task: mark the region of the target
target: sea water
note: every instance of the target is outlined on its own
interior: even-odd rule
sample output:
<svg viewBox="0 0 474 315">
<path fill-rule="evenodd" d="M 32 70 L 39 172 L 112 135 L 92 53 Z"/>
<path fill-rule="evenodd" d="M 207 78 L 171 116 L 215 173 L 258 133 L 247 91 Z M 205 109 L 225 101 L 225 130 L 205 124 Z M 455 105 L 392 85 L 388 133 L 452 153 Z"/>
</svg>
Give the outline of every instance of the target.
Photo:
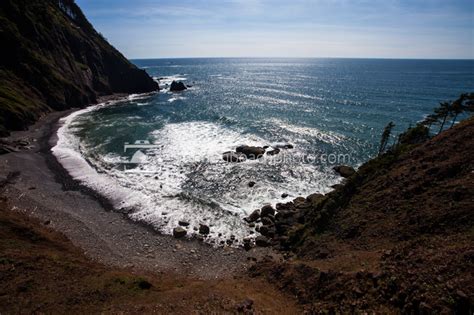
<svg viewBox="0 0 474 315">
<path fill-rule="evenodd" d="M 305 59 L 161 59 L 132 61 L 139 67 L 146 70 L 160 84 L 161 92 L 150 95 L 133 95 L 123 100 L 90 107 L 63 119 L 63 125 L 58 132 L 59 140 L 53 152 L 74 178 L 108 198 L 119 211 L 126 211 L 131 219 L 148 223 L 161 232 L 170 234 L 180 220 L 188 223 L 188 237 L 203 223 L 211 227 L 207 242 L 217 244 L 233 235 L 240 241 L 252 231 L 242 218 L 263 205 L 289 201 L 296 197 L 328 192 L 342 179 L 331 169 L 338 164 L 358 166 L 376 154 L 383 128 L 390 120 L 395 123 L 392 142 L 398 133 L 420 120 L 442 101 L 454 99 L 462 93 L 472 91 L 474 87 L 474 61 L 448 60 Z M 281 149 L 279 154 L 239 163 L 228 163 L 222 159 L 222 153 L 233 150 L 240 145 L 270 146 L 269 150 L 287 144 L 292 144 L 294 149 Z M 190 88 L 180 93 L 169 92 L 169 86 L 173 80 L 184 82 Z M 137 143 L 144 148 L 126 148 L 125 144 Z"/>
</svg>

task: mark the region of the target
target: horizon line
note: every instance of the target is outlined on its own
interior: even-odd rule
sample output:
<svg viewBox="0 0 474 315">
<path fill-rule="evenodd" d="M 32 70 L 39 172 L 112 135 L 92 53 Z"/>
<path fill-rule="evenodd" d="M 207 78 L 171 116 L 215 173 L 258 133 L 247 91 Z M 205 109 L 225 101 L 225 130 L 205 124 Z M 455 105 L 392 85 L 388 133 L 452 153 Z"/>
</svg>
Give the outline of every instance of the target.
<svg viewBox="0 0 474 315">
<path fill-rule="evenodd" d="M 211 56 L 210 57 L 202 56 L 194 57 L 191 56 L 187 57 L 152 57 L 126 58 L 129 60 L 146 60 L 169 59 L 344 59 L 373 60 L 430 60 L 437 61 L 435 60 L 444 61 L 474 61 L 474 57 L 472 58 L 428 58 L 396 57 L 291 57 L 285 56 L 275 57 L 277 56 L 269 57 L 265 57 L 259 56 L 255 57 L 251 56 L 225 56 L 221 57 Z"/>
</svg>

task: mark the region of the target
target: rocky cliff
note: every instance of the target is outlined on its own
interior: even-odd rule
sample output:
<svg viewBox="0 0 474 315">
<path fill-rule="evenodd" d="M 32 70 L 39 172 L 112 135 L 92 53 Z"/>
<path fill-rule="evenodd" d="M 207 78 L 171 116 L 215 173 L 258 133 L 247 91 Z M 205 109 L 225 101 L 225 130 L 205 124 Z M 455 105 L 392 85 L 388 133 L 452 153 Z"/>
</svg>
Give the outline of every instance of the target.
<svg viewBox="0 0 474 315">
<path fill-rule="evenodd" d="M 116 93 L 142 93 L 157 90 L 158 86 L 146 73 L 133 65 L 100 34 L 93 27 L 73 0 L 1 0 L 0 5 L 0 41 L 2 48 L 0 63 L 0 133 L 5 134 L 7 130 L 15 130 L 24 129 L 43 114 L 53 110 L 61 110 L 73 107 L 82 107 L 95 102 L 98 96 Z"/>
</svg>

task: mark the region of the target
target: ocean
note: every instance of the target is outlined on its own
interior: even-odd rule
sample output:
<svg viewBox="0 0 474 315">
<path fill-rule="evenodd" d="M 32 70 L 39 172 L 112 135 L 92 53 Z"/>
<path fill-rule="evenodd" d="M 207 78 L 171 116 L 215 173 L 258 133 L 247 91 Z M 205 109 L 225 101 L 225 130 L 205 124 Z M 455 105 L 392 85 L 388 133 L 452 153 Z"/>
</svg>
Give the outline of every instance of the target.
<svg viewBox="0 0 474 315">
<path fill-rule="evenodd" d="M 442 101 L 456 99 L 461 93 L 474 91 L 474 61 L 448 60 L 319 59 L 247 59 L 213 58 L 209 59 L 166 59 L 132 60 L 136 65 L 145 70 L 158 81 L 162 90 L 155 95 L 133 95 L 123 100 L 101 104 L 76 112 L 63 120 L 53 152 L 73 177 L 107 197 L 118 211 L 126 212 L 131 219 L 149 224 L 163 233 L 170 234 L 180 221 L 187 222 L 188 237 L 194 234 L 201 223 L 210 226 L 210 233 L 204 241 L 216 245 L 234 235 L 239 242 L 254 231 L 242 218 L 264 205 L 284 202 L 313 193 L 326 193 L 343 180 L 331 169 L 337 164 L 346 164 L 357 167 L 375 155 L 383 128 L 390 120 L 395 123 L 393 142 L 398 133 L 420 120 Z M 222 154 L 241 145 L 269 146 L 270 150 L 290 143 L 293 149 L 281 149 L 279 154 L 241 163 L 228 163 L 222 159 Z M 169 92 L 169 85 L 174 79 L 190 86 L 186 91 L 175 93 Z"/>
</svg>

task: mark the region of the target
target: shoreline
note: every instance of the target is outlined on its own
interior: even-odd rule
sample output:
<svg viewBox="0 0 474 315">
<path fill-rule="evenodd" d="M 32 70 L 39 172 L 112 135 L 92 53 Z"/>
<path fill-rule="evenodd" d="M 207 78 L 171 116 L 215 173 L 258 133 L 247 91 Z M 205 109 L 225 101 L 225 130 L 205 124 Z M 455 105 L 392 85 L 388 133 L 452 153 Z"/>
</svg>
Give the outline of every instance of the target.
<svg viewBox="0 0 474 315">
<path fill-rule="evenodd" d="M 68 111 L 49 113 L 26 131 L 11 132 L 10 140 L 30 139 L 34 147 L 28 150 L 0 155 L 0 176 L 5 177 L 12 172 L 19 172 L 17 177 L 4 188 L 2 195 L 6 196 L 13 208 L 39 219 L 63 234 L 86 253 L 90 258 L 109 265 L 154 272 L 172 272 L 199 278 L 223 278 L 237 275 L 247 268 L 253 261 L 271 253 L 270 249 L 256 248 L 246 253 L 243 249 L 226 247 L 216 248 L 194 239 L 176 239 L 171 236 L 161 234 L 151 226 L 142 222 L 133 221 L 124 214 L 114 210 L 111 203 L 103 196 L 72 178 L 52 153 L 51 149 L 55 142 L 60 119 L 79 109 L 66 110 Z"/>
</svg>

